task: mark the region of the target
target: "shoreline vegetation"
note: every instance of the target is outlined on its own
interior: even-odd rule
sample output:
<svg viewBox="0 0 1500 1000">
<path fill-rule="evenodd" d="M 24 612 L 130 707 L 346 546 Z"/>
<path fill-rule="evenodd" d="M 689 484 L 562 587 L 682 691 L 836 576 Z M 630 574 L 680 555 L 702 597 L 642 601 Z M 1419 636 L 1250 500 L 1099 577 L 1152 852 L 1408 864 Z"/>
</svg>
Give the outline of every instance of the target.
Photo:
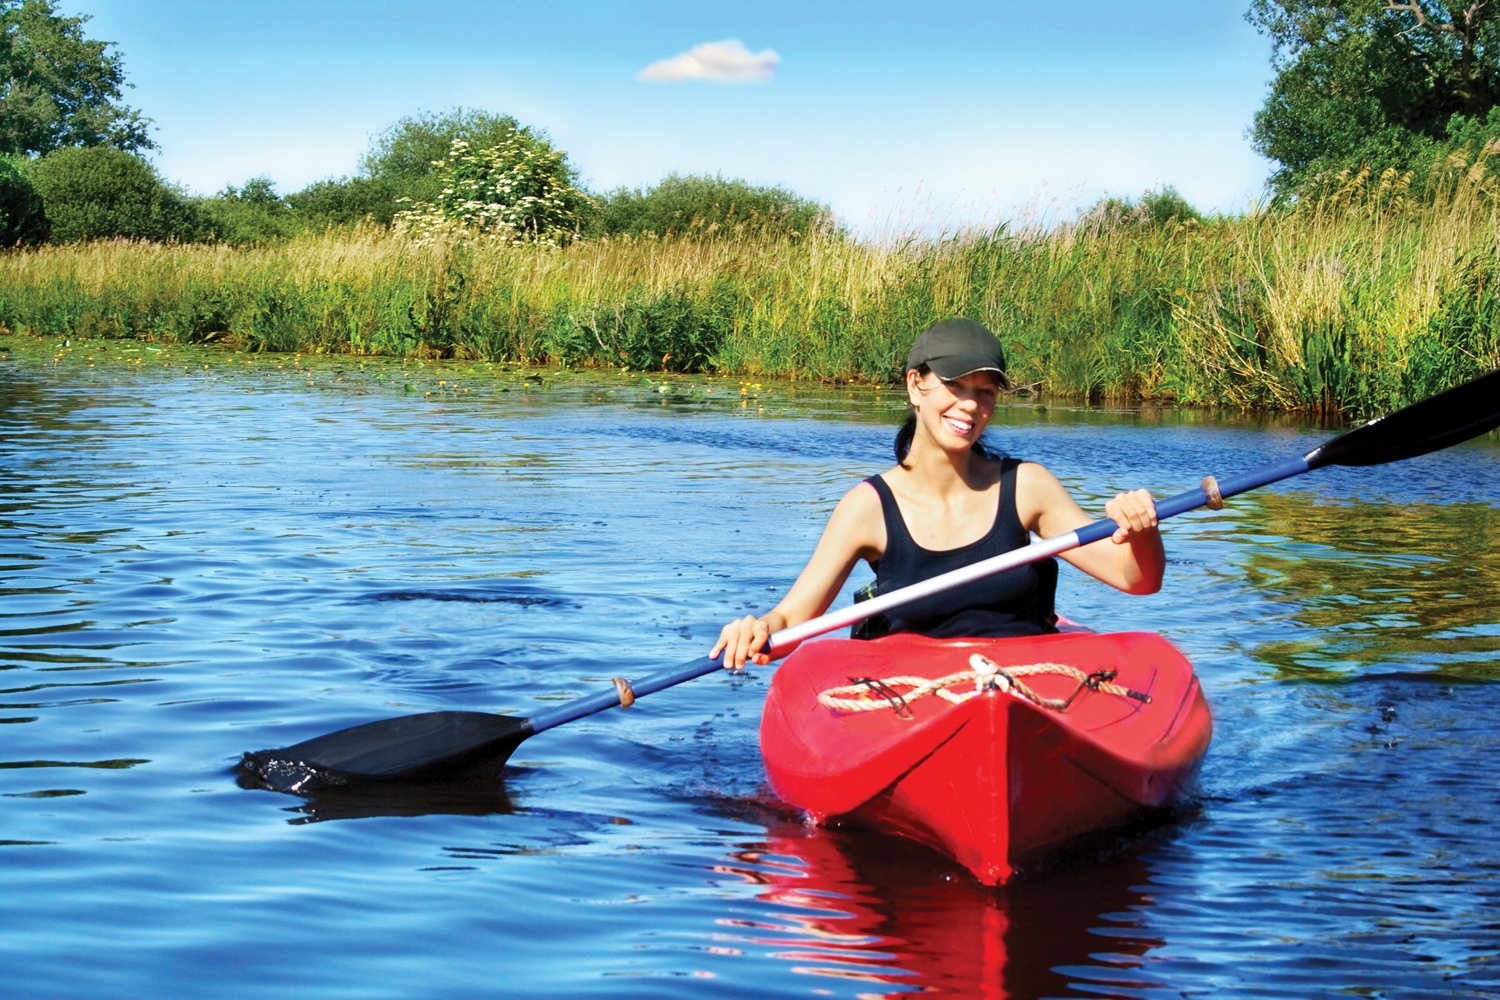
<svg viewBox="0 0 1500 1000">
<path fill-rule="evenodd" d="M 171 182 L 138 153 L 155 148 L 148 118 L 124 104 L 123 56 L 50 0 L 0 1 L 0 76 L 18 113 L 0 117 L 0 248 L 0 332 L 227 346 L 233 350 L 435 359 L 879 385 L 899 380 L 906 345 L 934 320 L 963 315 L 989 325 L 1005 344 L 1018 393 L 1087 401 L 1281 411 L 1340 420 L 1387 412 L 1500 367 L 1500 218 L 1494 167 L 1500 158 L 1500 5 L 1474 4 L 1460 17 L 1442 3 L 1312 4 L 1299 0 L 1252 0 L 1244 17 L 1271 42 L 1271 88 L 1247 135 L 1275 167 L 1265 202 L 1242 215 L 1204 218 L 1170 185 L 1132 199 L 1107 196 L 1068 220 L 1021 219 L 986 229 L 860 236 L 841 226 L 827 205 L 784 187 L 672 172 L 647 188 L 588 191 L 581 170 L 543 129 L 482 108 L 416 111 L 374 135 L 353 176 L 328 177 L 283 195 L 265 174 L 204 196 Z"/>
<path fill-rule="evenodd" d="M 994 328 L 1006 348 L 1013 381 L 1026 391 L 1077 399 L 1299 411 L 1330 416 L 1364 416 L 1391 410 L 1500 367 L 1500 243 L 1495 182 L 1486 175 L 1487 148 L 1475 163 L 1455 153 L 1426 179 L 1421 199 L 1408 197 L 1412 174 L 1341 174 L 1314 197 L 1232 218 L 1159 220 L 1095 213 L 1053 228 L 1005 226 L 939 238 L 863 239 L 826 227 L 800 233 L 770 226 L 572 240 L 563 246 L 466 239 L 462 232 L 405 233 L 372 223 L 329 228 L 263 247 L 105 240 L 0 253 L 0 322 L 9 333 L 134 339 L 163 344 L 215 343 L 243 350 L 461 359 L 877 383 L 897 378 L 911 337 L 939 318 L 963 314 Z"/>
</svg>

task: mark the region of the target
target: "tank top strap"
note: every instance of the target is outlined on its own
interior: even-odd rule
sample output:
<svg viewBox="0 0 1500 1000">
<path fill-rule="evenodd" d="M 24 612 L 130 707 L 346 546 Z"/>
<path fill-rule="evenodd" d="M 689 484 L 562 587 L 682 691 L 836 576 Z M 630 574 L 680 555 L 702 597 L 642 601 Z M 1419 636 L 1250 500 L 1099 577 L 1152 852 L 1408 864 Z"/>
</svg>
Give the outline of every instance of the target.
<svg viewBox="0 0 1500 1000">
<path fill-rule="evenodd" d="M 911 632 L 936 638 L 997 637 L 1046 634 L 1055 631 L 1053 606 L 1057 569 L 1055 560 L 1047 559 L 982 578 L 967 586 L 912 600 L 853 630 L 854 638 L 872 638 L 893 632 Z M 996 514 L 988 535 L 956 549 L 936 551 L 922 548 L 913 540 L 890 486 L 878 475 L 866 479 L 880 496 L 887 537 L 884 552 L 872 564 L 877 579 L 861 595 L 886 594 L 943 573 L 1029 544 L 1029 533 L 1022 524 L 1016 506 L 1018 459 L 1002 457 Z"/>
<path fill-rule="evenodd" d="M 997 538 L 1002 539 L 1009 548 L 1029 543 L 1029 532 L 1022 527 L 1016 510 L 1015 495 L 1016 470 L 1021 461 L 1006 456 L 1002 461 L 1000 489 L 994 521 L 986 535 L 975 544 L 983 544 Z M 866 479 L 880 497 L 887 538 L 886 550 L 881 560 L 895 552 L 908 553 L 923 551 L 911 534 L 889 485 L 877 474 Z"/>
<path fill-rule="evenodd" d="M 1005 455 L 1001 461 L 1000 497 L 997 508 L 996 527 L 1006 539 L 1021 539 L 1019 543 L 1012 541 L 1012 545 L 1029 543 L 1030 533 L 1021 525 L 1016 505 L 1016 488 L 1017 470 L 1022 461 Z"/>
<path fill-rule="evenodd" d="M 865 482 L 869 483 L 876 491 L 880 498 L 887 538 L 886 553 L 889 554 L 893 548 L 906 549 L 915 544 L 910 535 L 893 493 L 879 474 L 867 478 Z"/>
</svg>

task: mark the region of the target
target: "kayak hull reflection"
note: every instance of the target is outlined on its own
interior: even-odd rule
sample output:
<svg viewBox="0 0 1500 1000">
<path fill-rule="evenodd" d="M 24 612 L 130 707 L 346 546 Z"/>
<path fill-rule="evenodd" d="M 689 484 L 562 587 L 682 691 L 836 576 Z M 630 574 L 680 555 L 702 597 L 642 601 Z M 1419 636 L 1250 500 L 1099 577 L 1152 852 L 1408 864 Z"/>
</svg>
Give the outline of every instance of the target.
<svg viewBox="0 0 1500 1000">
<path fill-rule="evenodd" d="M 1211 738 L 1212 718 L 1190 663 L 1165 640 L 1149 633 L 1072 633 L 1008 640 L 937 640 L 903 634 L 869 642 L 831 639 L 806 644 L 786 660 L 773 679 L 762 722 L 760 742 L 774 793 L 819 821 L 844 817 L 922 842 L 956 859 L 985 884 L 998 884 L 1080 835 L 1131 823 L 1149 811 L 1170 808 L 1187 793 Z M 851 683 L 851 678 L 944 677 L 967 669 L 973 653 L 980 653 L 1006 668 L 1053 662 L 1085 671 L 1117 670 L 1116 683 L 1151 696 L 1149 702 L 1085 688 L 1066 710 L 1042 707 L 1010 691 L 988 690 L 956 705 L 934 694 L 912 701 L 902 712 L 889 705 L 873 711 L 851 712 L 824 707 L 818 694 Z M 1063 673 L 1025 675 L 1023 682 L 1044 698 L 1065 699 L 1077 692 L 1080 681 Z"/>
</svg>

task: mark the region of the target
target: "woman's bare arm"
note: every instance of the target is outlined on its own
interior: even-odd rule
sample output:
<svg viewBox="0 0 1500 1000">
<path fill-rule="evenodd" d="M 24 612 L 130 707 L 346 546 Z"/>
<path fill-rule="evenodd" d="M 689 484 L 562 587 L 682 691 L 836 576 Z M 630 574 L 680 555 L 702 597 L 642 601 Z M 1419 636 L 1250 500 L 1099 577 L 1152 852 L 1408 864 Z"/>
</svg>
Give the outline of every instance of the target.
<svg viewBox="0 0 1500 1000">
<path fill-rule="evenodd" d="M 709 655 L 714 656 L 724 650 L 724 666 L 729 669 L 741 669 L 747 660 L 759 664 L 768 663 L 771 657 L 761 649 L 770 634 L 819 616 L 829 608 L 858 559 L 876 560 L 885 547 L 885 533 L 880 498 L 872 486 L 862 483 L 845 495 L 833 512 L 813 554 L 788 593 L 773 609 L 760 617 L 748 616 L 726 624 Z"/>
<path fill-rule="evenodd" d="M 1109 544 L 1101 542 L 1062 553 L 1062 557 L 1081 570 L 1129 594 L 1152 594 L 1160 589 L 1166 563 L 1153 500 L 1146 490 L 1121 493 L 1106 503 L 1105 513 L 1119 525 Z M 1017 471 L 1017 510 L 1023 525 L 1047 539 L 1080 528 L 1092 521 L 1050 471 L 1034 463 L 1023 463 Z"/>
</svg>

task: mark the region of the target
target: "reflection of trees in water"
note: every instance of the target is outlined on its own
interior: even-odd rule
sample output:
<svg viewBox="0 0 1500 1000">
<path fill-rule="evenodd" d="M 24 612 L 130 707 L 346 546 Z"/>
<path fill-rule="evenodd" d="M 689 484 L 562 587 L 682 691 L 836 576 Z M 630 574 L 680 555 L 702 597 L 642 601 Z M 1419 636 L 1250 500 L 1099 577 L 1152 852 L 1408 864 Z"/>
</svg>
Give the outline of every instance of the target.
<svg viewBox="0 0 1500 1000">
<path fill-rule="evenodd" d="M 1316 503 L 1301 495 L 1265 493 L 1243 507 L 1246 527 L 1274 538 L 1257 542 L 1241 533 L 1240 562 L 1256 598 L 1288 606 L 1290 619 L 1306 631 L 1301 638 L 1258 644 L 1253 654 L 1284 676 L 1333 677 L 1364 667 L 1387 665 L 1474 679 L 1500 677 L 1500 507 L 1476 503 L 1416 504 L 1360 502 Z"/>
<path fill-rule="evenodd" d="M 34 364 L 22 374 L 11 346 L 0 344 L 0 436 L 0 538 L 8 549 L 0 568 L 5 577 L 0 597 L 54 598 L 57 606 L 81 615 L 98 602 L 80 597 L 84 589 L 75 578 L 60 578 L 52 561 L 139 549 L 125 540 L 130 530 L 120 525 L 81 526 L 77 509 L 100 501 L 104 492 L 115 489 L 117 498 L 148 493 L 136 485 L 60 477 L 52 470 L 72 465 L 72 458 L 90 446 L 89 436 L 105 429 L 86 412 L 100 401 L 94 393 L 58 391 L 34 376 Z M 32 646 L 27 639 L 90 631 L 97 623 L 86 619 L 59 620 L 55 608 L 16 613 L 8 648 L 0 653 L 0 667 L 21 666 L 40 669 L 90 669 L 117 666 L 155 666 L 151 662 L 116 661 L 111 651 L 125 644 L 100 642 L 84 647 L 57 643 L 55 638 L 43 640 L 51 645 Z M 87 574 L 98 564 L 85 561 Z"/>
<path fill-rule="evenodd" d="M 10 447 L 0 451 L 5 460 L 6 475 L 0 477 L 0 516 L 41 508 L 57 508 L 60 494 L 88 492 L 90 502 L 102 500 L 97 491 L 118 487 L 123 495 L 140 494 L 141 490 L 126 483 L 118 484 L 51 477 L 47 470 L 64 461 L 70 466 L 80 454 L 89 452 L 97 440 L 119 437 L 119 426 L 90 412 L 104 402 L 115 404 L 122 400 L 111 389 L 96 386 L 93 391 L 58 391 L 49 381 L 37 376 L 38 358 L 26 356 L 24 367 L 8 345 L 0 341 L 0 390 L 0 438 Z M 69 538 L 86 544 L 100 536 L 85 532 Z M 77 374 L 69 369 L 66 374 L 73 379 Z M 132 405 L 149 406 L 136 400 Z"/>
<path fill-rule="evenodd" d="M 36 432 L 67 435 L 88 430 L 94 421 L 79 421 L 75 415 L 98 405 L 103 393 L 115 395 L 110 388 L 93 384 L 94 391 L 78 391 L 81 383 L 95 382 L 93 374 L 80 375 L 74 349 L 61 347 L 61 341 L 56 342 L 56 358 L 44 349 L 51 345 L 49 341 L 17 339 L 0 340 L 0 422 L 12 443 L 26 443 Z M 59 376 L 69 385 L 68 391 L 59 391 L 51 382 Z"/>
<path fill-rule="evenodd" d="M 1069 985 L 1081 979 L 1123 985 L 1137 979 L 1142 955 L 1163 943 L 1136 930 L 1149 899 L 1133 887 L 1148 881 L 1144 863 L 1130 855 L 993 889 L 980 886 L 952 862 L 900 838 L 777 825 L 766 843 L 739 851 L 715 871 L 765 888 L 755 897 L 764 906 L 741 916 L 719 918 L 718 949 L 733 953 L 760 946 L 808 976 L 870 984 L 858 997 L 890 997 L 912 992 L 983 998 L 1099 995 L 1097 988 L 1080 993 Z M 1078 967 L 1090 967 L 1102 974 L 1096 977 Z"/>
</svg>

